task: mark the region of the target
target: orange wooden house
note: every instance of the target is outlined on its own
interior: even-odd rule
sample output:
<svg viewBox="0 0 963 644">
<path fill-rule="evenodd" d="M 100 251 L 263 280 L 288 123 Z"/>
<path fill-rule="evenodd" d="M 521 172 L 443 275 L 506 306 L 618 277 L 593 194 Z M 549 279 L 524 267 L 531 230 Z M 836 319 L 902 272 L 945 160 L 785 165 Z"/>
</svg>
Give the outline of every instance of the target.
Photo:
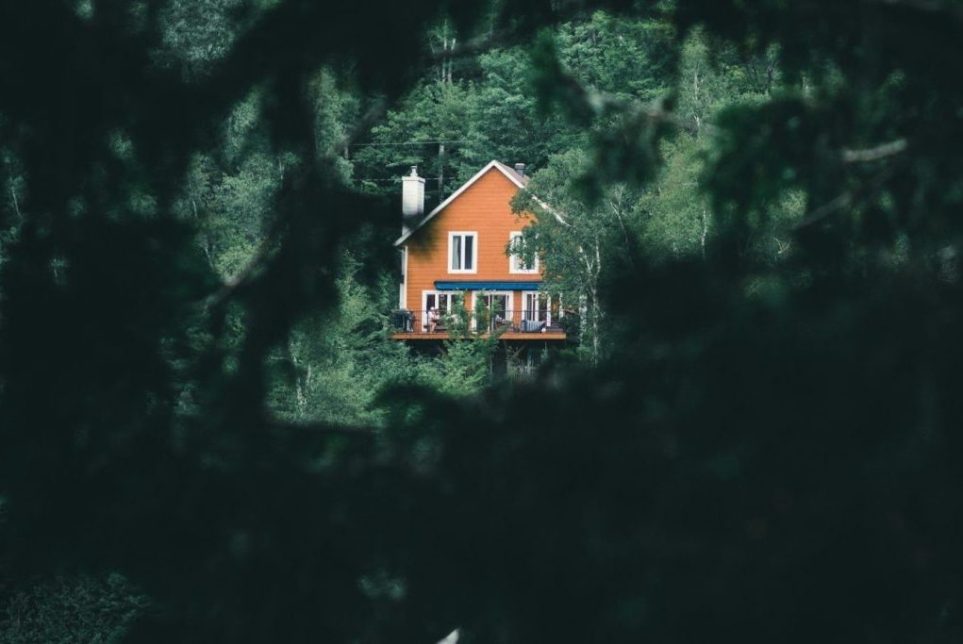
<svg viewBox="0 0 963 644">
<path fill-rule="evenodd" d="M 530 213 L 514 214 L 509 203 L 527 182 L 522 163 L 513 168 L 497 161 L 492 161 L 429 213 L 424 213 L 424 179 L 418 176 L 416 167 L 404 178 L 402 191 L 403 233 L 395 243 L 401 253 L 402 277 L 399 296 L 402 323 L 394 338 L 402 340 L 444 340 L 457 330 L 477 334 L 498 332 L 503 340 L 529 340 L 562 341 L 567 337 L 561 325 L 558 300 L 541 291 L 542 275 L 538 260 L 527 262 L 520 255 L 510 252 L 520 244 L 523 229 L 535 219 Z"/>
</svg>

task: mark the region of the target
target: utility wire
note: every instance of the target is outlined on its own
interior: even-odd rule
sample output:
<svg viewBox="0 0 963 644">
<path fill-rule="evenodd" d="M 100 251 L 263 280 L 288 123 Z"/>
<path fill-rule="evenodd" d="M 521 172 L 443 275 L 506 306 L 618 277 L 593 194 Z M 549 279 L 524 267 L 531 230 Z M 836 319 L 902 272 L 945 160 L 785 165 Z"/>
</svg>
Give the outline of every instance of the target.
<svg viewBox="0 0 963 644">
<path fill-rule="evenodd" d="M 399 176 L 398 178 L 392 179 L 357 179 L 355 180 L 361 182 L 382 183 L 398 183 L 404 178 Z M 426 180 L 426 182 L 438 182 L 440 178 L 434 177 L 419 177 Z"/>
</svg>

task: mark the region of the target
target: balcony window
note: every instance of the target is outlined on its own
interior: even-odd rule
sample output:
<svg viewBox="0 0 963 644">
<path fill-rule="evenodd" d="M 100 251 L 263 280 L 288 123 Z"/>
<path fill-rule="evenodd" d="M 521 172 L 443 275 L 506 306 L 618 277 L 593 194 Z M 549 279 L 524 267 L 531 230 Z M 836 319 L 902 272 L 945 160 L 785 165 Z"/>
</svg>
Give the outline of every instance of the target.
<svg viewBox="0 0 963 644">
<path fill-rule="evenodd" d="M 452 326 L 467 325 L 466 313 L 463 293 L 458 293 L 431 291 L 423 291 L 422 296 L 422 310 L 418 312 L 416 316 L 419 322 L 416 328 L 425 331 L 431 331 L 433 326 L 435 331 L 443 331 L 450 330 Z M 434 321 L 434 325 L 430 323 Z"/>
<path fill-rule="evenodd" d="M 529 291 L 523 293 L 522 301 L 523 305 L 522 316 L 523 326 L 532 326 L 524 323 L 539 323 L 545 327 L 549 327 L 557 323 L 561 316 L 561 300 L 559 296 L 551 296 L 543 292 Z"/>
<path fill-rule="evenodd" d="M 502 327 L 509 327 L 514 324 L 513 297 L 512 292 L 477 292 L 474 298 L 475 305 L 474 312 L 473 328 L 477 330 L 487 329 L 496 330 Z"/>
</svg>

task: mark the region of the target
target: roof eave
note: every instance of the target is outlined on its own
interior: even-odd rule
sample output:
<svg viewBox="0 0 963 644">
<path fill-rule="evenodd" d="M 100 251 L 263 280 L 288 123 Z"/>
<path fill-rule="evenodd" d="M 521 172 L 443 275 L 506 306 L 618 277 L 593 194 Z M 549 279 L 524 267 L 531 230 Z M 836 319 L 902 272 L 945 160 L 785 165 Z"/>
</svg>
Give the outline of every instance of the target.
<svg viewBox="0 0 963 644">
<path fill-rule="evenodd" d="M 513 170 L 496 160 L 492 160 L 477 173 L 442 202 L 409 231 L 405 233 L 394 242 L 395 247 L 400 246 L 419 230 L 476 182 L 493 168 L 498 170 L 507 178 L 520 189 L 525 187 L 524 182 L 519 179 Z"/>
</svg>

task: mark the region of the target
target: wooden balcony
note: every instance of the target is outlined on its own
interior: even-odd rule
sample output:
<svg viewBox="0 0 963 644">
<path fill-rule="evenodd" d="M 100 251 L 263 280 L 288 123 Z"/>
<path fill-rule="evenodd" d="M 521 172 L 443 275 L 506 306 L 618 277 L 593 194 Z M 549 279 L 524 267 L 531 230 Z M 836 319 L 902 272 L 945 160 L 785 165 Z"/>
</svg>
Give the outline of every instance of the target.
<svg viewBox="0 0 963 644">
<path fill-rule="evenodd" d="M 523 342 L 547 341 L 556 342 L 564 342 L 567 338 L 566 331 L 545 312 L 532 312 L 524 311 L 508 312 L 505 316 L 495 315 L 484 321 L 472 320 L 467 336 L 462 332 L 450 334 L 449 329 L 453 321 L 450 316 L 441 313 L 433 321 L 430 313 L 426 311 L 404 312 L 408 316 L 391 335 L 393 340 L 418 342 L 445 341 L 454 337 L 485 338 L 496 332 L 500 341 Z"/>
<path fill-rule="evenodd" d="M 568 338 L 564 330 L 548 330 L 536 333 L 507 330 L 500 333 L 499 341 L 564 341 Z M 447 331 L 437 330 L 433 332 L 411 332 L 399 331 L 392 333 L 391 339 L 401 341 L 444 341 L 450 339 L 450 335 Z M 472 334 L 467 337 L 487 337 L 487 334 Z"/>
</svg>

